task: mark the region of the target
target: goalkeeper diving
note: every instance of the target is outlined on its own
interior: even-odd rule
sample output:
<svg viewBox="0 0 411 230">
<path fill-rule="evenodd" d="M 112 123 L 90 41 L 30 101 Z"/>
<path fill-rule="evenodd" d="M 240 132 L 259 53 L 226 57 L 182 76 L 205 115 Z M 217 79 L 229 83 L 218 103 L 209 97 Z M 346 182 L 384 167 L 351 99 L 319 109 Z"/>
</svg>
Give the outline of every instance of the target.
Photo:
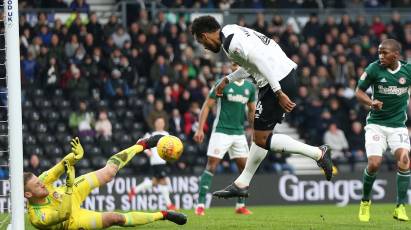
<svg viewBox="0 0 411 230">
<path fill-rule="evenodd" d="M 30 221 L 37 229 L 101 229 L 113 226 L 118 226 L 131 227 L 150 223 L 159 220 L 168 220 L 177 224 L 182 225 L 186 223 L 187 219 L 186 215 L 180 213 L 169 211 L 164 211 L 152 213 L 148 213 L 132 211 L 124 213 L 114 212 L 97 212 L 81 208 L 80 206 L 93 189 L 104 185 L 113 180 L 118 171 L 126 165 L 135 155 L 140 153 L 155 146 L 162 135 L 151 136 L 151 137 L 139 140 L 136 144 L 110 157 L 106 164 L 106 166 L 96 171 L 75 178 L 75 164 L 82 159 L 84 152 L 83 148 L 78 138 L 74 138 L 71 142 L 71 152 L 52 168 L 42 174 L 38 177 L 32 173 L 28 172 L 24 172 L 24 195 L 28 200 L 28 205 L 27 207 Z M 65 172 L 66 174 L 65 185 L 58 187 L 52 185 Z"/>
</svg>

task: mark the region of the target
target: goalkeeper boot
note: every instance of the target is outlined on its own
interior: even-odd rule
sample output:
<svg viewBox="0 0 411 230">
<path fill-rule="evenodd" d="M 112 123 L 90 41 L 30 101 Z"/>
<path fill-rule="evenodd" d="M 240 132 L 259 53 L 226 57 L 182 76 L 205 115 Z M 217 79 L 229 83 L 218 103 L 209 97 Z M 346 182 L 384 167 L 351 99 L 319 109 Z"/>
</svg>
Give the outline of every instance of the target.
<svg viewBox="0 0 411 230">
<path fill-rule="evenodd" d="M 240 188 L 233 183 L 232 184 L 228 186 L 222 190 L 216 191 L 213 194 L 213 196 L 215 196 L 219 198 L 226 198 L 224 199 L 235 197 L 247 197 L 249 196 L 248 191 L 248 187 L 242 188 Z"/>
<path fill-rule="evenodd" d="M 148 149 L 156 147 L 157 143 L 161 137 L 165 136 L 163 135 L 154 135 L 146 138 L 140 139 L 135 143 L 138 145 L 144 146 L 143 147 L 144 149 Z"/>
<path fill-rule="evenodd" d="M 409 221 L 409 219 L 406 213 L 405 207 L 404 204 L 400 204 L 394 209 L 393 218 L 401 221 Z"/>
<path fill-rule="evenodd" d="M 179 225 L 183 225 L 186 224 L 187 220 L 187 216 L 184 214 L 172 211 L 162 211 L 163 217 L 164 215 L 164 220 L 168 220 L 175 223 Z"/>
<path fill-rule="evenodd" d="M 321 158 L 317 161 L 317 165 L 323 169 L 326 177 L 327 181 L 330 181 L 333 175 L 333 164 L 331 158 L 331 151 L 330 147 L 326 145 L 323 145 L 319 147 L 321 149 L 322 153 L 322 154 Z"/>
<path fill-rule="evenodd" d="M 359 214 L 358 216 L 360 221 L 363 222 L 369 222 L 370 218 L 370 210 L 371 202 L 370 200 L 368 201 L 361 201 L 360 206 Z"/>
</svg>

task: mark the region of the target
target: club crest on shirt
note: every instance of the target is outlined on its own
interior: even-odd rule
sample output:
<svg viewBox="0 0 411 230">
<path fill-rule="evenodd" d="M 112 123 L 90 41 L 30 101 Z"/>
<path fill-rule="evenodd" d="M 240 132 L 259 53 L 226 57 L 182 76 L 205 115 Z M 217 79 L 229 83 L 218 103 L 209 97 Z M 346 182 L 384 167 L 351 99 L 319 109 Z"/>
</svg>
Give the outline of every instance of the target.
<svg viewBox="0 0 411 230">
<path fill-rule="evenodd" d="M 245 89 L 244 92 L 244 94 L 248 96 L 250 93 L 248 89 Z"/>
<path fill-rule="evenodd" d="M 42 221 L 44 222 L 46 218 L 45 215 L 45 213 L 42 213 L 41 218 Z"/>
<path fill-rule="evenodd" d="M 405 77 L 401 76 L 398 80 L 399 83 L 401 84 L 405 84 L 406 82 L 406 81 Z"/>
<path fill-rule="evenodd" d="M 60 199 L 61 196 L 60 195 L 58 192 L 54 192 L 53 195 L 54 198 L 56 199 Z"/>
<path fill-rule="evenodd" d="M 373 138 L 374 141 L 379 141 L 380 140 L 380 136 L 378 135 L 374 135 Z"/>
</svg>

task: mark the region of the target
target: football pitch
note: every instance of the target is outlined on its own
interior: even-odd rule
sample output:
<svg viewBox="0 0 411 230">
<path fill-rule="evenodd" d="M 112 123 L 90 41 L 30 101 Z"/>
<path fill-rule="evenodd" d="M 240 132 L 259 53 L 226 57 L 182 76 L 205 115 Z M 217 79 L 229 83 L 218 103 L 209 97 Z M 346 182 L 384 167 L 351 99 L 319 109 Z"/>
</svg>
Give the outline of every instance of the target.
<svg viewBox="0 0 411 230">
<path fill-rule="evenodd" d="M 183 210 L 188 216 L 188 223 L 183 226 L 179 226 L 172 223 L 160 221 L 143 226 L 132 228 L 123 228 L 126 229 L 165 229 L 169 230 L 176 229 L 208 229 L 212 230 L 217 229 L 232 230 L 247 229 L 285 229 L 289 230 L 293 229 L 297 230 L 304 229 L 314 230 L 321 229 L 345 229 L 349 230 L 362 229 L 411 229 L 411 222 L 400 222 L 393 219 L 392 214 L 394 208 L 394 204 L 373 204 L 371 208 L 371 219 L 370 223 L 362 223 L 357 220 L 358 209 L 359 205 L 351 205 L 344 207 L 338 207 L 334 205 L 300 205 L 278 206 L 261 206 L 249 207 L 253 214 L 248 216 L 243 216 L 234 214 L 234 207 L 216 208 L 207 209 L 205 216 L 199 217 L 194 214 L 193 210 Z M 28 223 L 26 217 L 26 230 L 36 229 Z M 408 214 L 411 215 L 411 208 L 408 208 Z M 120 229 L 117 226 L 108 229 Z M 6 229 L 3 225 L 0 229 Z"/>
</svg>

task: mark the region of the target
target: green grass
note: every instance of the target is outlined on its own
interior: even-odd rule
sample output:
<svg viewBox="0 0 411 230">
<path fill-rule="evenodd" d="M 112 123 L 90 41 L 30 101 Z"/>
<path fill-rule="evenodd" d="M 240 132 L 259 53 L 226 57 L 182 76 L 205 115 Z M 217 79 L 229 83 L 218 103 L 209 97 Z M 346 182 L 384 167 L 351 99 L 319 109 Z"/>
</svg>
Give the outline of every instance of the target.
<svg viewBox="0 0 411 230">
<path fill-rule="evenodd" d="M 321 229 L 345 229 L 349 230 L 364 229 L 411 229 L 411 223 L 407 222 L 400 222 L 393 219 L 392 215 L 394 204 L 373 204 L 371 212 L 372 218 L 370 223 L 360 223 L 357 218 L 358 209 L 358 205 L 350 205 L 346 207 L 337 207 L 334 205 L 305 205 L 273 206 L 266 206 L 250 207 L 254 215 L 246 216 L 235 215 L 232 207 L 228 208 L 213 208 L 206 210 L 206 215 L 202 217 L 195 216 L 193 210 L 186 210 L 183 212 L 189 215 L 188 223 L 184 226 L 178 226 L 169 222 L 161 221 L 143 226 L 137 227 L 135 229 L 165 229 L 169 230 L 178 229 L 208 229 L 212 230 L 217 229 L 229 230 L 250 229 L 285 229 L 289 230 L 296 229 L 310 229 L 314 230 Z M 26 230 L 35 229 L 26 222 Z M 118 229 L 118 227 L 113 227 L 112 229 Z M 0 229 L 5 229 L 1 225 Z M 124 228 L 128 230 L 134 228 Z"/>
</svg>

